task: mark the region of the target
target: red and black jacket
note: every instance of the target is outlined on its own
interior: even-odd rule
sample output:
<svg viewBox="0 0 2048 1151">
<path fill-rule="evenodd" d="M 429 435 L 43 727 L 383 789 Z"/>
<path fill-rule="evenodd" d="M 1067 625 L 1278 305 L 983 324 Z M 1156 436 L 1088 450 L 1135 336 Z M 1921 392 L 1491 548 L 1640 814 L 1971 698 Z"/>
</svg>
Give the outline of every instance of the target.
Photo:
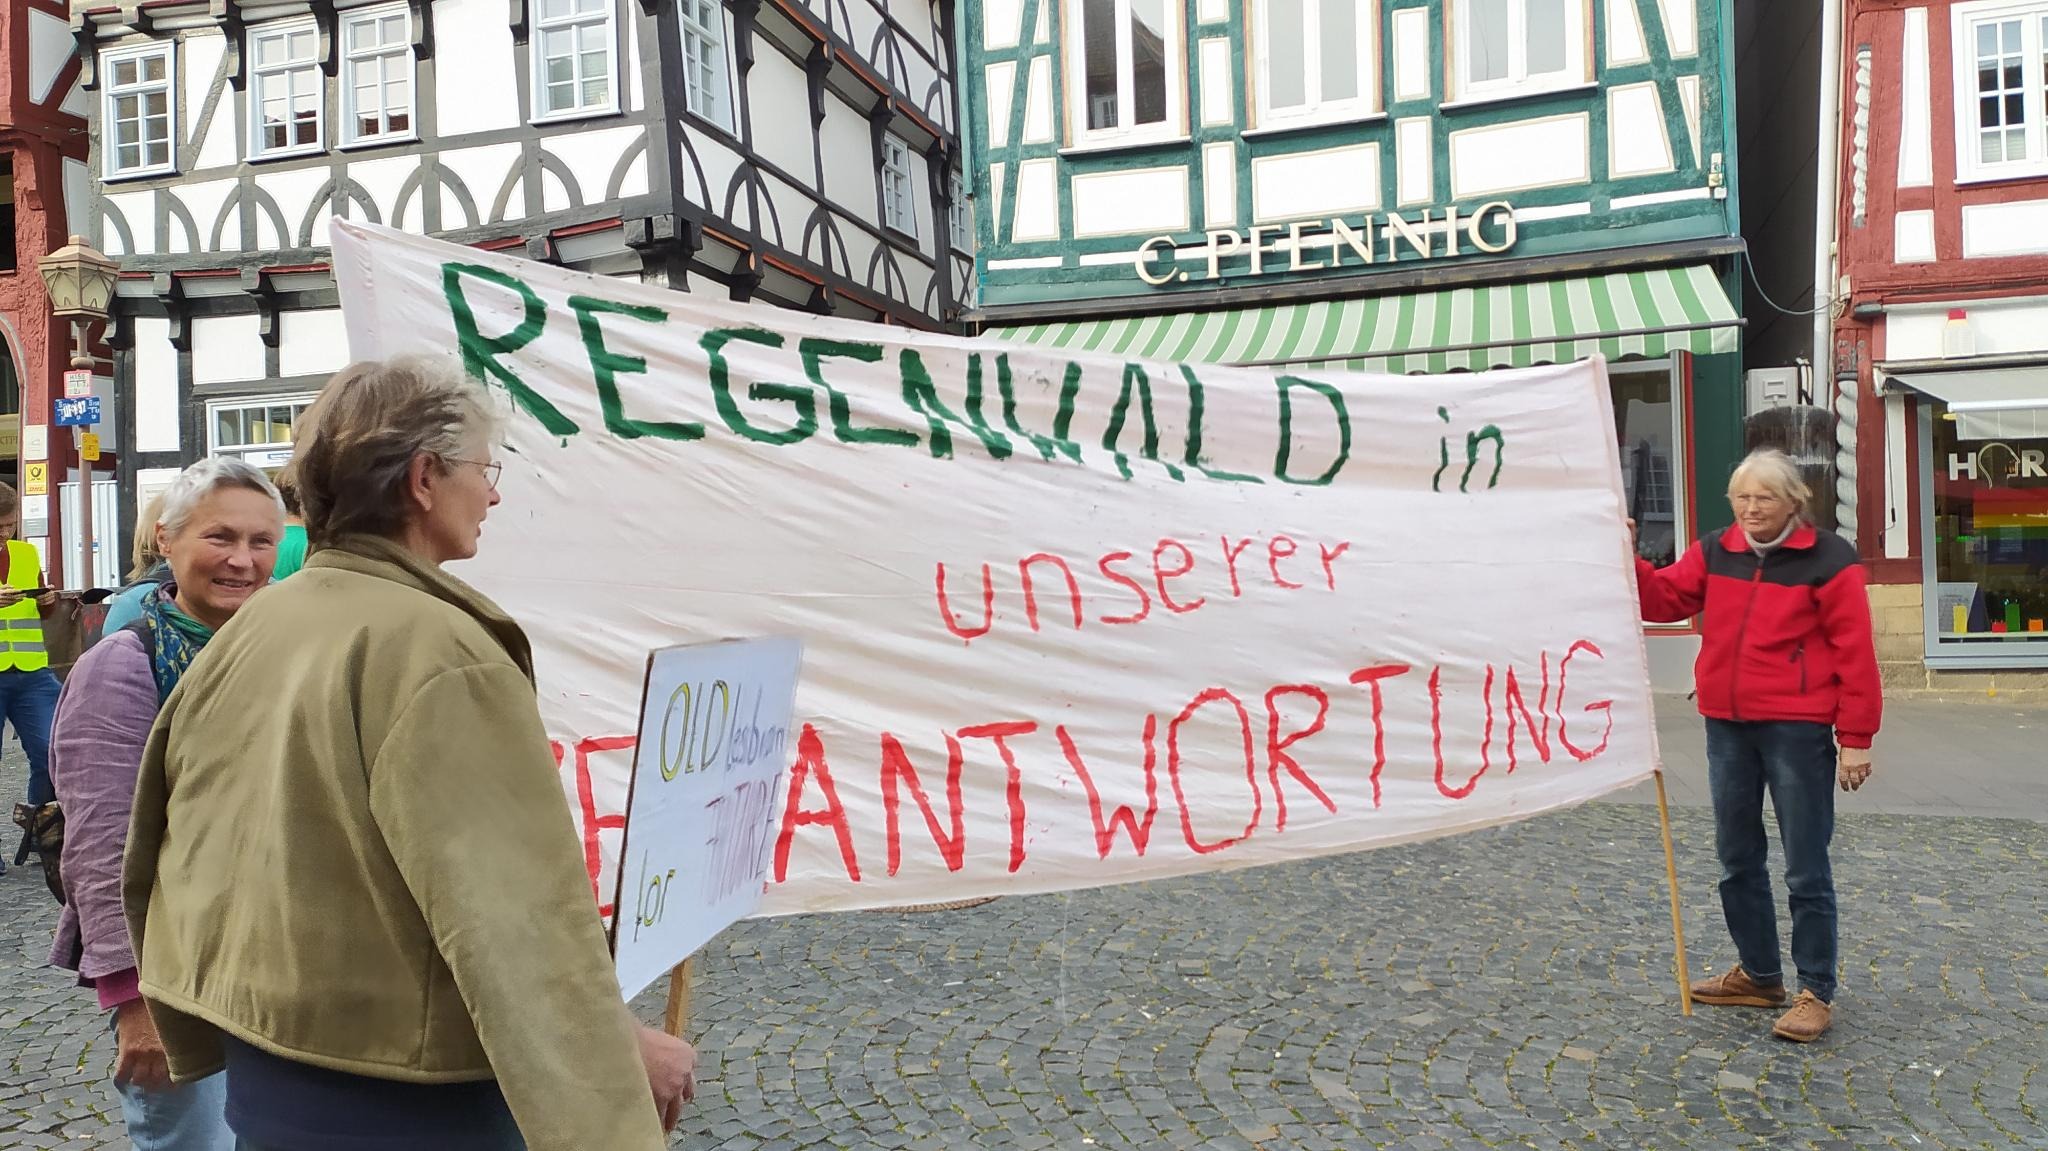
<svg viewBox="0 0 2048 1151">
<path fill-rule="evenodd" d="M 1637 580 L 1643 618 L 1655 622 L 1677 622 L 1701 615 L 1702 647 L 1695 667 L 1699 712 L 1711 718 L 1745 721 L 1811 721 L 1831 725 L 1843 747 L 1868 748 L 1881 722 L 1882 696 L 1863 572 L 1853 545 L 1835 535 L 1801 523 L 1783 544 L 1759 558 L 1738 525 L 1700 541 L 1671 566 L 1660 570 L 1639 558 Z"/>
</svg>

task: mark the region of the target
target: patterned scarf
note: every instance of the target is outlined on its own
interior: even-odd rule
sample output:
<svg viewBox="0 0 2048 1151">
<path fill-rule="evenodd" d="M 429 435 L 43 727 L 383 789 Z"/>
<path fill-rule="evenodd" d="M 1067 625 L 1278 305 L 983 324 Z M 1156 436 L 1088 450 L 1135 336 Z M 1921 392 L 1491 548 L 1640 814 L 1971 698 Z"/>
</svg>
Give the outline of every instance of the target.
<svg viewBox="0 0 2048 1151">
<path fill-rule="evenodd" d="M 174 600 L 176 589 L 173 583 L 167 581 L 143 599 L 141 622 L 146 631 L 151 655 L 152 671 L 158 691 L 160 704 L 167 699 L 197 654 L 214 635 L 213 630 L 179 609 Z"/>
</svg>

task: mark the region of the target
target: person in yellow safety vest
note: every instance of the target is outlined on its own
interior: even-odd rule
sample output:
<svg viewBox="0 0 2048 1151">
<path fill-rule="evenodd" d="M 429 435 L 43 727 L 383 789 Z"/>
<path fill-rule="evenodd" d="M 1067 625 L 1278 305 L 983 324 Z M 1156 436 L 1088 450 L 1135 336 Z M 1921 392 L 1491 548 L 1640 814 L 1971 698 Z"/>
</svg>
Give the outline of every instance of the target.
<svg viewBox="0 0 2048 1151">
<path fill-rule="evenodd" d="M 40 555 L 34 546 L 18 538 L 21 530 L 21 500 L 14 489 L 0 482 L 0 540 L 5 542 L 6 571 L 0 577 L 0 716 L 11 726 L 30 763 L 27 804 L 38 809 L 55 798 L 47 764 L 48 742 L 60 685 L 50 670 L 40 610 L 55 605 L 55 592 L 30 595 L 44 586 Z M 27 839 L 14 858 L 17 866 L 26 859 Z"/>
</svg>

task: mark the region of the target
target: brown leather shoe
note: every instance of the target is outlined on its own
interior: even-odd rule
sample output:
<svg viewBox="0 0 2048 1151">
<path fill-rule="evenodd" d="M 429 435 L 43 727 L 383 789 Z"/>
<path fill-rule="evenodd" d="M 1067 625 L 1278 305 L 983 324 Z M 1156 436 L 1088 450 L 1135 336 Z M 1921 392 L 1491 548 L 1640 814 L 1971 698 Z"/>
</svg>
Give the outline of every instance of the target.
<svg viewBox="0 0 2048 1151">
<path fill-rule="evenodd" d="M 1782 1039 L 1802 1043 L 1812 1042 L 1824 1034 L 1831 1024 L 1832 1010 L 1830 1005 L 1818 999 L 1811 991 L 1801 990 L 1794 1000 L 1790 1009 L 1781 1016 L 1774 1027 L 1773 1034 Z"/>
<path fill-rule="evenodd" d="M 1697 1002 L 1712 1005 L 1733 1005 L 1767 1007 L 1782 1006 L 1786 1000 L 1786 991 L 1782 984 L 1770 986 L 1761 985 L 1752 980 L 1738 962 L 1725 974 L 1692 983 L 1691 998 Z"/>
</svg>

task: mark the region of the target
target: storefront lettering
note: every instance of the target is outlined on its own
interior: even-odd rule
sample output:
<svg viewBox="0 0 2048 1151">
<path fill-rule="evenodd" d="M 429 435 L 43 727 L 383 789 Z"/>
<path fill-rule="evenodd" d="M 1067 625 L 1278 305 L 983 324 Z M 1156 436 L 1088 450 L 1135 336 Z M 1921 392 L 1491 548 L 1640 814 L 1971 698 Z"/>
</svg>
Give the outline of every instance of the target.
<svg viewBox="0 0 2048 1151">
<path fill-rule="evenodd" d="M 2014 449 L 2004 443 L 1992 443 L 1973 453 L 1950 453 L 1948 457 L 1948 477 L 1952 482 L 1967 479 L 1973 482 L 1990 482 L 2013 479 L 2048 479 L 2048 453 L 2041 449 Z"/>
<path fill-rule="evenodd" d="M 1177 266 L 1183 258 L 1199 262 L 1204 280 L 1216 280 L 1232 274 L 1330 270 L 1353 264 L 1455 258 L 1472 253 L 1496 255 L 1515 247 L 1519 232 L 1512 203 L 1492 200 L 1467 214 L 1455 206 L 1424 210 L 1413 219 L 1399 213 L 1367 214 L 1354 221 L 1341 218 L 1208 231 L 1203 247 L 1181 250 L 1172 235 L 1153 236 L 1134 255 L 1137 277 L 1152 286 L 1191 281 L 1196 275 Z"/>
</svg>

